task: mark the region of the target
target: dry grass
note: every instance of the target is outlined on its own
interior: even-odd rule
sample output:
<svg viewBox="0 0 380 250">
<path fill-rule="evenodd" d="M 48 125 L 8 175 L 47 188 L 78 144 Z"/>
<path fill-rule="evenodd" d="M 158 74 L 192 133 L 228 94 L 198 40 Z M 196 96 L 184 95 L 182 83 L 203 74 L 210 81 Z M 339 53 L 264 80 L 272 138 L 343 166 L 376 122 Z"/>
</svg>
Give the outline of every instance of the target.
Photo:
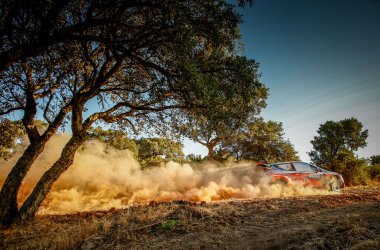
<svg viewBox="0 0 380 250">
<path fill-rule="evenodd" d="M 6 246 L 7 249 L 44 249 L 48 248 L 65 249 L 77 248 L 85 239 L 91 236 L 108 232 L 113 222 L 111 216 L 89 216 L 85 219 L 80 215 L 72 215 L 70 216 L 48 216 L 38 217 L 32 222 L 22 225 L 17 225 L 7 229 L 1 230 L 0 239 L 1 245 Z"/>
<path fill-rule="evenodd" d="M 350 189 L 342 195 L 312 196 L 304 196 L 270 199 L 260 199 L 218 202 L 198 204 L 183 201 L 160 203 L 152 203 L 148 206 L 136 206 L 120 210 L 98 211 L 64 215 L 47 215 L 38 217 L 33 221 L 26 224 L 0 230 L 0 246 L 4 249 L 129 249 L 153 248 L 157 249 L 170 248 L 191 249 L 246 248 L 263 249 L 269 248 L 290 249 L 379 249 L 380 221 L 380 187 L 362 187 Z"/>
<path fill-rule="evenodd" d="M 376 249 L 380 246 L 378 236 L 372 231 L 368 229 L 359 220 L 355 219 L 348 219 L 341 221 L 333 221 L 323 225 L 315 225 L 307 230 L 300 231 L 300 237 L 292 240 L 287 249 L 360 249 Z"/>
</svg>

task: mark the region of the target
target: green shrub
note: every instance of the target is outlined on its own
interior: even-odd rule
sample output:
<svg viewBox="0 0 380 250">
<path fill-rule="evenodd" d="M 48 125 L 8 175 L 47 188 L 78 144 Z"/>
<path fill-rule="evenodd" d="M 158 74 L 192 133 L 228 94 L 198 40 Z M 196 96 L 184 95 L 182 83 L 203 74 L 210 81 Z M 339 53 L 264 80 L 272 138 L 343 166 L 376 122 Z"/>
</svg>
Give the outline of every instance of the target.
<svg viewBox="0 0 380 250">
<path fill-rule="evenodd" d="M 376 164 L 374 165 L 369 167 L 369 172 L 371 180 L 380 180 L 380 164 Z"/>
<path fill-rule="evenodd" d="M 349 186 L 361 185 L 365 185 L 369 183 L 370 180 L 369 169 L 365 160 L 351 159 L 349 161 L 345 163 L 340 165 L 338 168 L 338 172 L 342 174 L 346 184 Z"/>
<path fill-rule="evenodd" d="M 161 227 L 166 230 L 171 230 L 175 228 L 175 226 L 179 224 L 179 221 L 175 220 L 167 220 L 163 222 L 162 221 Z"/>
</svg>

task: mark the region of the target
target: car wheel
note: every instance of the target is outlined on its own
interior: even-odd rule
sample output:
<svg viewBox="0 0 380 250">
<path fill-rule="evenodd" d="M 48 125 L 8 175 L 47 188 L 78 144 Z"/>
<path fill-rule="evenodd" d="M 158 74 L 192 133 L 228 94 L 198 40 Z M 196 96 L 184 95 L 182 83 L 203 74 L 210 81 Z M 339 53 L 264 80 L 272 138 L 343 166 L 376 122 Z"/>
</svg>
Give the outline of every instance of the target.
<svg viewBox="0 0 380 250">
<path fill-rule="evenodd" d="M 335 178 L 330 182 L 329 186 L 330 184 L 330 191 L 335 192 L 341 193 L 342 191 L 343 186 L 341 182 L 342 181 L 340 181 Z"/>
</svg>

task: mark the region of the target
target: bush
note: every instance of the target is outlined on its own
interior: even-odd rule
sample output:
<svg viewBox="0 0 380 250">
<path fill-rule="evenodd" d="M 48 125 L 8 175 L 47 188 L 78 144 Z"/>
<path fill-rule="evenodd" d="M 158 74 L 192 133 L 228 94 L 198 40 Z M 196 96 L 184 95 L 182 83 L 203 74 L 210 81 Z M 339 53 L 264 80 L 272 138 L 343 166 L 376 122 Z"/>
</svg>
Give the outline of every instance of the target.
<svg viewBox="0 0 380 250">
<path fill-rule="evenodd" d="M 379 180 L 380 182 L 380 164 L 376 164 L 369 167 L 369 173 L 371 180 Z"/>
<path fill-rule="evenodd" d="M 177 220 L 167 220 L 161 223 L 161 227 L 166 230 L 171 230 L 175 228 L 175 226 L 179 224 L 179 221 Z"/>
<path fill-rule="evenodd" d="M 351 159 L 349 161 L 343 164 L 338 167 L 338 173 L 339 171 L 342 175 L 345 181 L 346 185 L 350 186 L 361 185 L 367 185 L 370 180 L 369 169 L 365 160 Z"/>
</svg>

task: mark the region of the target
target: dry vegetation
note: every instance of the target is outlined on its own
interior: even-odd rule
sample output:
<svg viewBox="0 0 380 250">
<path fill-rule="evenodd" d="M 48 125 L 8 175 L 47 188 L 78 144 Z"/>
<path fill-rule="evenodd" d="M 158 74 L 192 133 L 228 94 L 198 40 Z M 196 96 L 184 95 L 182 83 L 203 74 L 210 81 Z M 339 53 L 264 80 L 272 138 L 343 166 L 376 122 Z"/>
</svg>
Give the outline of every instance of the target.
<svg viewBox="0 0 380 250">
<path fill-rule="evenodd" d="M 217 249 L 223 248 L 228 249 L 240 248 L 247 249 L 380 249 L 380 186 L 378 186 L 350 188 L 340 195 L 329 195 L 303 196 L 280 198 L 225 201 L 198 204 L 181 201 L 162 203 L 151 202 L 150 206 L 137 206 L 119 210 L 89 212 L 65 215 L 48 215 L 37 217 L 33 222 L 0 230 L 0 245 L 4 249 L 36 249 L 40 248 L 75 249 L 142 249 L 146 248 Z"/>
</svg>

